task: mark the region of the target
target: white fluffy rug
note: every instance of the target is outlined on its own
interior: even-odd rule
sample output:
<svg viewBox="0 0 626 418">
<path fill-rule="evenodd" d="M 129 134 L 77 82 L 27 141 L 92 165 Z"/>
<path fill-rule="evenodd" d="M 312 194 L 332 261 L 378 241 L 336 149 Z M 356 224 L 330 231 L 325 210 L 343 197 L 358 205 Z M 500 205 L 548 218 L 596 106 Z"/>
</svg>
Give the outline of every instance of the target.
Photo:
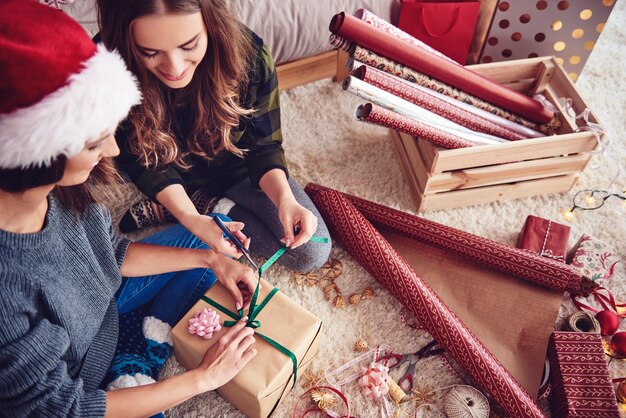
<svg viewBox="0 0 626 418">
<path fill-rule="evenodd" d="M 415 210 L 398 162 L 393 152 L 387 130 L 355 121 L 351 114 L 358 101 L 328 79 L 281 93 L 284 144 L 292 175 L 303 184 L 314 182 L 369 199 L 408 212 Z M 502 242 L 513 245 L 527 215 L 531 214 L 561 222 L 559 211 L 570 206 L 574 191 L 584 188 L 604 188 L 617 172 L 619 162 L 626 162 L 626 147 L 623 136 L 626 125 L 626 83 L 624 59 L 626 55 L 626 27 L 617 23 L 626 21 L 626 3 L 618 2 L 576 86 L 588 105 L 600 119 L 612 143 L 604 155 L 594 157 L 595 163 L 590 165 L 581 176 L 579 185 L 569 193 L 536 197 L 424 214 L 426 218 Z M 337 280 L 344 293 L 348 295 L 365 287 L 372 287 L 377 295 L 371 300 L 339 310 L 325 300 L 320 288 L 299 287 L 291 279 L 293 272 L 274 267 L 266 277 L 290 297 L 321 318 L 324 323 L 319 354 L 312 364 L 313 370 L 320 370 L 357 356 L 352 347 L 358 339 L 364 339 L 372 346 L 383 342 L 389 344 L 398 352 L 413 352 L 430 339 L 424 331 L 415 331 L 401 324 L 399 316 L 401 306 L 339 246 L 335 244 L 332 256 L 344 263 L 344 274 Z M 626 205 L 614 198 L 597 211 L 579 212 L 571 225 L 570 246 L 574 244 L 584 232 L 615 246 L 622 259 L 626 259 L 626 246 L 622 243 L 626 234 Z M 215 393 L 208 393 L 190 400 L 167 412 L 168 417 L 241 417 L 241 413 Z M 440 387 L 459 381 L 436 360 L 421 361 L 415 382 Z M 347 393 L 356 409 L 352 414 L 361 417 L 373 417 L 378 415 L 355 389 Z M 299 385 L 276 410 L 275 417 L 291 416 L 295 402 L 304 389 Z M 610 286 L 618 300 L 626 301 L 626 276 L 623 267 Z M 170 359 L 161 377 L 178 373 L 182 370 L 175 359 Z M 615 362 L 611 365 L 614 376 L 626 376 L 626 368 Z M 626 173 L 622 173 L 619 186 L 626 189 Z M 571 308 L 565 303 L 561 315 Z"/>
</svg>

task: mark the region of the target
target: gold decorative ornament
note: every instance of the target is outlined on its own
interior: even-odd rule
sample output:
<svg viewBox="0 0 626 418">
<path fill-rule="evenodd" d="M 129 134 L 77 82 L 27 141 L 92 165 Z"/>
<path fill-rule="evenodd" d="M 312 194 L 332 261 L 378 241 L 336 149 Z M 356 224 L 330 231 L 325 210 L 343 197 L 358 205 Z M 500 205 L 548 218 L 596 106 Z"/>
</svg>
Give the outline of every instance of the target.
<svg viewBox="0 0 626 418">
<path fill-rule="evenodd" d="M 355 344 L 355 351 L 358 352 L 366 352 L 369 348 L 369 346 L 367 342 L 363 340 L 357 340 Z"/>
<path fill-rule="evenodd" d="M 333 292 L 341 293 L 338 290 L 337 286 L 333 283 L 332 283 L 324 287 L 324 296 L 327 301 L 331 301 L 330 300 Z"/>
<path fill-rule="evenodd" d="M 421 386 L 420 384 L 416 384 L 414 388 L 411 391 L 411 400 L 415 402 L 416 408 L 423 404 L 433 404 L 435 399 L 435 394 L 432 390 L 429 385 Z"/>
<path fill-rule="evenodd" d="M 344 297 L 340 295 L 338 295 L 334 298 L 333 302 L 335 307 L 342 309 L 345 308 L 346 305 Z"/>
<path fill-rule="evenodd" d="M 351 305 L 353 305 L 358 304 L 361 300 L 361 295 L 359 294 L 353 294 L 349 296 L 348 300 Z"/>
<path fill-rule="evenodd" d="M 305 388 L 309 388 L 319 386 L 326 381 L 325 374 L 321 371 L 313 371 L 313 369 L 309 367 L 306 370 L 303 375 L 304 379 L 301 385 Z"/>
<path fill-rule="evenodd" d="M 345 308 L 347 304 L 356 305 L 362 300 L 370 299 L 374 297 L 374 292 L 371 288 L 367 287 L 361 292 L 357 292 L 352 294 L 346 299 L 342 296 L 342 292 L 336 283 L 336 279 L 342 274 L 343 268 L 342 261 L 331 259 L 323 265 L 320 271 L 307 273 L 294 273 L 292 279 L 300 286 L 314 287 L 317 286 L 322 287 L 325 300 L 330 301 L 332 300 L 335 307 L 340 308 Z"/>
<path fill-rule="evenodd" d="M 322 411 L 326 412 L 335 405 L 336 399 L 334 395 L 330 392 L 320 389 L 316 389 L 311 391 L 311 398 Z"/>
<path fill-rule="evenodd" d="M 337 260 L 330 260 L 323 265 L 321 270 L 322 272 L 321 278 L 334 279 L 338 277 L 342 274 L 343 265 L 342 265 L 341 261 Z"/>
<path fill-rule="evenodd" d="M 313 272 L 309 273 L 302 273 L 296 272 L 293 277 L 294 281 L 301 286 L 305 284 L 309 287 L 316 286 L 319 282 L 318 274 Z"/>
</svg>

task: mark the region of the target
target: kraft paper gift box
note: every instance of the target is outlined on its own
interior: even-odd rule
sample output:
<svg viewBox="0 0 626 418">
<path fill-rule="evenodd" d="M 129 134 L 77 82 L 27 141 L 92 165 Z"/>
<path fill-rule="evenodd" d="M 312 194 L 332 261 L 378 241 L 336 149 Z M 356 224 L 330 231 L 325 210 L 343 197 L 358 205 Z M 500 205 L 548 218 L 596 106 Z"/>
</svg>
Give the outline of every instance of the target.
<svg viewBox="0 0 626 418">
<path fill-rule="evenodd" d="M 552 416 L 556 418 L 569 417 L 591 417 L 616 418 L 620 416 L 604 350 L 601 335 L 596 333 L 568 332 L 554 332 L 550 339 L 548 354 L 551 368 L 550 375 L 552 386 L 552 394 L 550 400 Z"/>
<path fill-rule="evenodd" d="M 250 418 L 264 418 L 270 415 L 294 385 L 293 363 L 291 359 L 259 336 L 259 333 L 277 342 L 292 352 L 297 359 L 297 376 L 300 377 L 318 351 L 318 337 L 321 327 L 321 320 L 290 299 L 279 290 L 255 317 L 261 324 L 255 331 L 257 355 L 246 366 L 243 370 L 228 383 L 217 389 L 218 393 Z M 207 340 L 188 332 L 189 320 L 198 310 L 214 308 L 201 298 L 173 329 L 174 350 L 179 363 L 188 370 L 197 367 L 206 352 L 229 329 L 224 327 Z M 218 281 L 204 296 L 235 313 L 234 302 L 230 293 Z M 274 287 L 262 279 L 257 304 L 261 304 Z M 217 309 L 220 319 L 220 324 L 233 319 Z"/>
<path fill-rule="evenodd" d="M 571 253 L 569 259 L 569 264 L 577 270 L 584 276 L 595 282 L 597 280 L 610 278 L 613 274 L 615 267 L 620 261 L 619 257 L 616 254 L 614 248 L 600 240 L 586 234 L 583 234 Z"/>
<path fill-rule="evenodd" d="M 567 253 L 567 249 L 570 232 L 570 227 L 556 222 L 530 215 L 527 218 L 518 238 L 517 247 L 531 251 L 542 256 L 565 262 L 565 257 Z"/>
</svg>

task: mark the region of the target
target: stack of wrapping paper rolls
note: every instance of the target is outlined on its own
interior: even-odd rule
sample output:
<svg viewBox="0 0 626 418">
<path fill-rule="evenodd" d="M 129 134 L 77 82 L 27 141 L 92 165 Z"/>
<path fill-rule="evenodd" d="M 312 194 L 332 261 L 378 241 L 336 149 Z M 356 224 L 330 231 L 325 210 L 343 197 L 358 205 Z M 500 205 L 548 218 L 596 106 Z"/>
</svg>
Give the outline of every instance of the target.
<svg viewBox="0 0 626 418">
<path fill-rule="evenodd" d="M 343 82 L 344 89 L 368 101 L 356 109 L 357 120 L 384 126 L 418 137 L 445 148 L 459 148 L 554 135 L 561 125 L 559 119 L 546 100 L 537 100 L 486 78 L 468 69 L 368 11 L 360 8 L 353 17 L 342 12 L 333 17 L 330 24 L 330 44 L 346 51 L 350 58 L 346 64 L 351 74 Z"/>
</svg>

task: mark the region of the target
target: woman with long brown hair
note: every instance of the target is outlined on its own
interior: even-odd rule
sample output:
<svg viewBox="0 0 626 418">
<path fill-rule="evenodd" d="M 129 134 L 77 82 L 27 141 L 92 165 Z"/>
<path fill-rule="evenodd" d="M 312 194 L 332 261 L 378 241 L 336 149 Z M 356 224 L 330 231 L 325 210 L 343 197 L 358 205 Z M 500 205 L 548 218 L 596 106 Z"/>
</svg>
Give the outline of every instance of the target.
<svg viewBox="0 0 626 418">
<path fill-rule="evenodd" d="M 229 12 L 223 0 L 98 0 L 101 39 L 107 47 L 118 49 L 131 70 L 139 79 L 144 99 L 142 105 L 134 109 L 116 134 L 122 153 L 118 162 L 141 191 L 153 201 L 136 204 L 125 215 L 120 225 L 122 231 L 130 231 L 165 219 L 177 220 L 212 248 L 232 256 L 242 255 L 224 240 L 222 232 L 206 213 L 210 207 L 208 200 L 222 198 L 213 211 L 223 213 L 238 222 L 229 223 L 229 228 L 244 237 L 241 229 L 245 223 L 245 233 L 252 238 L 251 249 L 260 256 L 269 257 L 282 245 L 297 249 L 281 259 L 282 264 L 297 270 L 307 271 L 321 266 L 328 259 L 330 244 L 307 243 L 312 234 L 328 238 L 328 231 L 314 205 L 295 181 L 289 179 L 282 145 L 278 83 L 272 58 L 267 47 L 259 37 L 236 20 Z"/>
<path fill-rule="evenodd" d="M 48 417 L 149 416 L 230 381 L 255 355 L 253 330 L 240 320 L 208 350 L 198 368 L 155 383 L 160 368 L 172 349 L 169 330 L 216 280 L 224 284 L 233 296 L 232 307 L 247 304 L 258 280 L 250 268 L 210 249 L 179 224 L 137 243 L 115 235 L 108 212 L 101 202 L 101 189 L 114 187 L 116 175 L 111 159 L 120 152 L 111 132 L 141 98 L 136 81 L 117 53 L 95 45 L 77 23 L 60 11 L 31 0 L 1 0 L 0 9 L 0 201 L 0 415 L 4 417 L 44 416 Z M 148 314 L 136 328 L 128 328 L 132 314 L 140 311 Z"/>
</svg>

